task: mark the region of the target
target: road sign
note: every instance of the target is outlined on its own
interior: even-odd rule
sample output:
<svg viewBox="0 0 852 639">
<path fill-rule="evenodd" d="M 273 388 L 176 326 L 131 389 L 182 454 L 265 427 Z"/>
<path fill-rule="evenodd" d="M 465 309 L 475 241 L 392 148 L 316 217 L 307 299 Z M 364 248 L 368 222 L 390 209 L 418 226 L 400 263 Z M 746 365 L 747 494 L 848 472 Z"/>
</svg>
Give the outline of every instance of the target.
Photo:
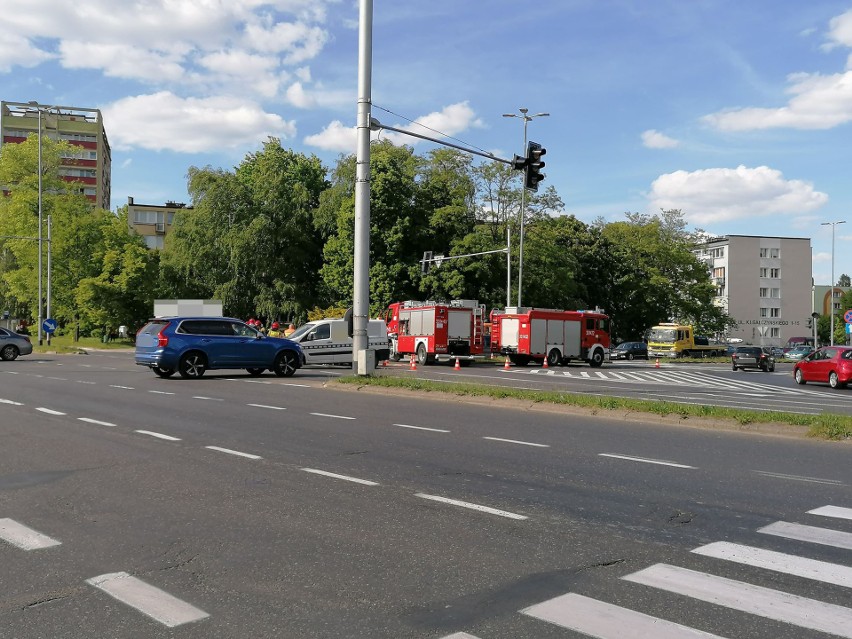
<svg viewBox="0 0 852 639">
<path fill-rule="evenodd" d="M 845 326 L 845 331 L 847 335 L 848 335 L 852 334 L 852 324 L 848 323 Z"/>
<path fill-rule="evenodd" d="M 844 320 L 848 323 L 852 323 L 852 310 L 847 310 L 844 315 Z"/>
<path fill-rule="evenodd" d="M 57 325 L 56 320 L 52 318 L 48 318 L 43 321 L 42 328 L 46 333 L 51 334 L 56 331 Z"/>
</svg>

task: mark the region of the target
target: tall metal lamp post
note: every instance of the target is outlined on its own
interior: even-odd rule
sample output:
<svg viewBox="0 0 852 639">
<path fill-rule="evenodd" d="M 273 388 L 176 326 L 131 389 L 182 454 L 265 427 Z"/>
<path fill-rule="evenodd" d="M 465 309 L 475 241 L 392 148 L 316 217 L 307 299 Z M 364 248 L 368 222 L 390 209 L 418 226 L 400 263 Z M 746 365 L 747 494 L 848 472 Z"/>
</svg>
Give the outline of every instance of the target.
<svg viewBox="0 0 852 639">
<path fill-rule="evenodd" d="M 832 226 L 832 240 L 831 263 L 830 309 L 830 345 L 834 346 L 834 317 L 835 313 L 834 304 L 834 288 L 835 284 L 834 275 L 834 260 L 835 238 L 835 229 L 836 225 L 845 223 L 845 220 L 839 221 L 820 223 L 824 226 Z"/>
<path fill-rule="evenodd" d="M 520 228 L 519 251 L 518 293 L 517 298 L 517 306 L 521 308 L 522 302 L 523 253 L 524 241 L 524 232 L 526 208 L 526 189 L 522 187 L 522 197 L 520 211 Z M 509 113 L 503 114 L 503 117 L 522 118 L 524 123 L 524 133 L 522 153 L 526 155 L 528 142 L 527 133 L 527 127 L 529 122 L 533 119 L 539 117 L 546 117 L 551 114 L 545 112 L 529 115 L 527 108 L 519 108 L 519 114 Z"/>
</svg>

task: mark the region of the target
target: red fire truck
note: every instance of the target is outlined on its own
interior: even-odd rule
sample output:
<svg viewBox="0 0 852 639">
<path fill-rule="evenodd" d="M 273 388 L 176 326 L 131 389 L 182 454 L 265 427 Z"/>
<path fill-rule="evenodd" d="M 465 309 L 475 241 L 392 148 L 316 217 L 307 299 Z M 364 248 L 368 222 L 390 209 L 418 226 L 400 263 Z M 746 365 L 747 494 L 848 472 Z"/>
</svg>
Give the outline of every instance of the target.
<svg viewBox="0 0 852 639">
<path fill-rule="evenodd" d="M 388 336 L 391 343 L 391 358 L 397 361 L 402 357 L 414 354 L 421 365 L 430 364 L 440 360 L 453 361 L 457 358 L 466 365 L 477 355 L 482 355 L 484 351 L 484 307 L 475 300 L 453 300 L 445 303 L 432 301 L 407 301 L 390 304 L 384 316 L 388 329 Z"/>
<path fill-rule="evenodd" d="M 509 357 L 511 362 L 522 367 L 533 361 L 542 364 L 546 358 L 549 366 L 561 365 L 574 360 L 587 361 L 592 367 L 598 367 L 610 357 L 609 317 L 600 311 L 572 311 L 530 308 L 507 308 L 505 312 L 492 312 L 492 351 Z"/>
</svg>

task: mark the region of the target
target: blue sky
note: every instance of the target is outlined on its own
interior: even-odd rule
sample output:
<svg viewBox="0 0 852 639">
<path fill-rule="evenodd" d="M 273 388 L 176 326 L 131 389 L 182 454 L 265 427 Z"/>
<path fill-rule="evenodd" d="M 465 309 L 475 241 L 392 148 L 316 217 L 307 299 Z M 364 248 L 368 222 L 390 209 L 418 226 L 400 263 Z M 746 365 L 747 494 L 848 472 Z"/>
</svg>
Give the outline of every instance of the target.
<svg viewBox="0 0 852 639">
<path fill-rule="evenodd" d="M 828 285 L 831 271 L 831 229 L 820 222 L 848 220 L 835 234 L 835 275 L 852 272 L 852 181 L 848 175 L 852 103 L 852 1 L 821 0 L 553 0 L 527 4 L 505 0 L 374 0 L 373 104 L 505 157 L 522 152 L 522 120 L 501 117 L 522 107 L 552 114 L 529 123 L 529 137 L 547 147 L 546 185 L 555 185 L 569 212 L 586 221 L 623 219 L 624 211 L 654 213 L 661 208 L 682 208 L 691 226 L 715 233 L 812 237 L 814 279 Z M 0 99 L 101 108 L 113 153 L 112 208 L 133 196 L 138 203 L 188 202 L 185 176 L 189 166 L 233 167 L 272 134 L 297 151 L 316 154 L 331 168 L 339 154 L 354 151 L 357 77 L 358 2 L 354 0 L 146 0 L 137 2 L 29 0 L 4 13 L 0 26 Z M 389 125 L 408 126 L 407 120 L 374 108 L 373 115 Z M 418 153 L 430 149 L 427 142 L 416 142 Z"/>
</svg>

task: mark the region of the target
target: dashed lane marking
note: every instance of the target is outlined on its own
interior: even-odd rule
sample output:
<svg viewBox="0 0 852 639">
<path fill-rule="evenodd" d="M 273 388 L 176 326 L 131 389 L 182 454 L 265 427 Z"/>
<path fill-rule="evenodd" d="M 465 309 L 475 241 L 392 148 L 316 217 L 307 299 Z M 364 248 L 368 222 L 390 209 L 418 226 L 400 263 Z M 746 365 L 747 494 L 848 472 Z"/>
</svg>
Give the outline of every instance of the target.
<svg viewBox="0 0 852 639">
<path fill-rule="evenodd" d="M 775 478 L 814 483 L 833 485 L 843 485 L 843 482 L 838 480 L 826 479 L 793 475 L 764 471 L 755 470 L 754 472 L 760 475 Z"/>
<path fill-rule="evenodd" d="M 695 469 L 696 467 L 665 460 L 661 460 L 638 457 L 617 454 L 599 453 L 599 456 L 619 459 L 644 463 L 654 464 L 686 469 Z"/>
<path fill-rule="evenodd" d="M 148 392 L 153 394 L 170 395 L 174 395 L 177 393 L 164 391 L 154 390 L 149 390 Z"/>
<path fill-rule="evenodd" d="M 492 437 L 485 436 L 483 439 L 500 442 L 502 442 L 523 445 L 535 447 L 539 447 L 546 448 L 550 447 L 549 445 L 524 441 Z"/>
<path fill-rule="evenodd" d="M 221 402 L 225 400 L 221 398 L 215 398 L 203 396 L 193 396 L 192 398 L 194 399 L 208 401 L 219 401 Z"/>
<path fill-rule="evenodd" d="M 84 422 L 102 426 L 115 427 L 116 424 L 99 420 L 83 417 L 77 419 Z"/>
<path fill-rule="evenodd" d="M 344 416 L 332 414 L 316 413 L 312 412 L 311 415 L 316 416 L 348 420 L 355 420 L 355 417 Z"/>
<path fill-rule="evenodd" d="M 416 493 L 415 496 L 420 498 L 465 508 L 477 511 L 517 520 L 525 520 L 529 518 L 526 516 L 482 505 L 428 494 Z"/>
<path fill-rule="evenodd" d="M 214 446 L 205 446 L 205 448 L 212 450 L 246 458 L 256 460 L 262 459 L 262 457 L 257 455 L 242 452 L 230 449 Z"/>
<path fill-rule="evenodd" d="M 19 402 L 14 401 L 5 399 L 0 399 L 0 404 L 4 404 L 16 406 L 22 406 L 23 404 Z"/>
<path fill-rule="evenodd" d="M 61 542 L 30 528 L 11 519 L 4 518 L 0 520 L 0 538 L 17 547 L 27 551 L 42 549 L 60 545 Z"/>
<path fill-rule="evenodd" d="M 392 424 L 395 426 L 408 429 L 412 429 L 426 431 L 444 433 L 450 433 L 450 430 L 418 426 L 403 424 Z"/>
<path fill-rule="evenodd" d="M 379 486 L 377 482 L 362 479 L 354 477 L 311 468 L 302 468 L 301 470 L 310 473 L 348 481 L 370 486 Z"/>
<path fill-rule="evenodd" d="M 248 406 L 267 409 L 276 410 L 286 410 L 286 408 L 284 407 L 268 405 L 249 403 Z"/>
<path fill-rule="evenodd" d="M 43 407 L 36 407 L 35 410 L 44 413 L 51 415 L 61 416 L 66 415 L 66 413 L 47 408 Z"/>
<path fill-rule="evenodd" d="M 131 387 L 119 385 L 108 385 L 112 388 L 130 390 L 135 390 L 134 387 Z"/>
<path fill-rule="evenodd" d="M 102 575 L 86 580 L 87 583 L 111 596 L 115 599 L 130 606 L 168 627 L 174 627 L 206 618 L 209 614 L 198 608 L 173 596 L 168 593 L 124 572 L 119 572 Z"/>
<path fill-rule="evenodd" d="M 181 441 L 181 439 L 179 438 L 151 431 L 145 430 L 135 430 L 134 432 L 141 434 L 148 435 L 157 438 L 169 441 Z"/>
</svg>

